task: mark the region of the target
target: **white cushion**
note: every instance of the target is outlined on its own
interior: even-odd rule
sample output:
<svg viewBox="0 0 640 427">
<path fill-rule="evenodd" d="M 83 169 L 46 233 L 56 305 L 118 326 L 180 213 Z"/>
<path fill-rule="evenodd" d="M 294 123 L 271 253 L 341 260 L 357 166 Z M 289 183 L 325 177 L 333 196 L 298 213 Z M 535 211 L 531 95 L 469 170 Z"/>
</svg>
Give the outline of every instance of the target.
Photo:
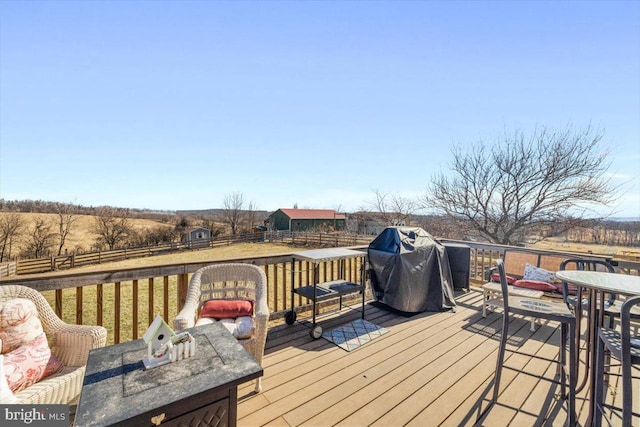
<svg viewBox="0 0 640 427">
<path fill-rule="evenodd" d="M 211 318 L 199 318 L 195 324 L 195 326 L 199 326 L 208 324 L 212 324 L 216 322 L 215 319 Z"/>
<path fill-rule="evenodd" d="M 13 393 L 9 387 L 7 380 L 5 376 L 4 367 L 4 356 L 0 354 L 0 404 L 14 404 L 17 400 Z"/>
<path fill-rule="evenodd" d="M 15 298 L 6 301 L 0 304 L 0 337 L 3 341 L 2 355 L 8 353 L 34 340 L 44 332 L 39 318 L 37 309 L 35 305 L 31 300 L 23 298 Z"/>
<path fill-rule="evenodd" d="M 552 284 L 555 282 L 555 273 L 542 268 L 537 267 L 530 264 L 526 262 L 523 278 L 523 280 L 532 280 L 546 282 Z"/>
<path fill-rule="evenodd" d="M 243 316 L 236 319 L 220 319 L 220 321 L 229 331 L 235 338 L 239 339 L 243 339 L 250 338 L 253 334 L 255 329 L 255 325 L 252 317 L 247 316 Z"/>
<path fill-rule="evenodd" d="M 233 336 L 238 339 L 244 339 L 251 338 L 255 331 L 255 323 L 253 318 L 248 316 L 244 316 L 236 319 L 228 318 L 218 320 L 218 322 L 222 323 Z M 199 318 L 194 326 L 216 323 L 216 320 L 212 318 Z"/>
</svg>

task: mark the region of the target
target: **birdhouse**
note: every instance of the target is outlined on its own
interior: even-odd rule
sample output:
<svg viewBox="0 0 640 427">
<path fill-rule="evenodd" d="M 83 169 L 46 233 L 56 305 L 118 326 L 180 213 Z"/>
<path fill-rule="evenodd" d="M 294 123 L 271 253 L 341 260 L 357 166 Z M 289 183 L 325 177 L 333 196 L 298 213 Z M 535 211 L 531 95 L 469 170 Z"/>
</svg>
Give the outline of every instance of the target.
<svg viewBox="0 0 640 427">
<path fill-rule="evenodd" d="M 143 360 L 145 370 L 187 358 L 195 355 L 196 345 L 195 339 L 186 331 L 176 334 L 168 324 L 159 316 L 157 316 L 144 334 L 143 339 L 148 347 L 147 355 Z"/>
<path fill-rule="evenodd" d="M 147 355 L 143 360 L 146 369 L 148 369 L 162 365 L 170 362 L 170 356 L 172 345 L 172 338 L 175 334 L 169 325 L 158 315 L 151 324 L 145 333 L 143 339 L 148 347 Z"/>
</svg>

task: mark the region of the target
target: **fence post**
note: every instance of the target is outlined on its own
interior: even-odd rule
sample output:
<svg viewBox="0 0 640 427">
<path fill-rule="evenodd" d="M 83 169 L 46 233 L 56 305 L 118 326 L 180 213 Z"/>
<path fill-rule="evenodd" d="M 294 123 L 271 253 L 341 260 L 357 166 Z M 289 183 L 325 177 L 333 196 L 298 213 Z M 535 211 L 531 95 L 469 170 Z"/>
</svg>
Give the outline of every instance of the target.
<svg viewBox="0 0 640 427">
<path fill-rule="evenodd" d="M 51 259 L 51 271 L 55 271 L 55 258 L 52 254 Z"/>
</svg>

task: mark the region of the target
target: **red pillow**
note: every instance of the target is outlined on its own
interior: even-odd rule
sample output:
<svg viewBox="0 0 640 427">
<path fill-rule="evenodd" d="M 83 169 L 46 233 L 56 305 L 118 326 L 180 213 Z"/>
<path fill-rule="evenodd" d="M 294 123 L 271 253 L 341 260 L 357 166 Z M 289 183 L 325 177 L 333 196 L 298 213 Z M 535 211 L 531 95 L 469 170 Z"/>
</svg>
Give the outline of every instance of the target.
<svg viewBox="0 0 640 427">
<path fill-rule="evenodd" d="M 511 276 L 507 275 L 506 278 L 508 286 L 509 285 L 514 285 L 517 279 Z M 493 273 L 491 276 L 491 281 L 500 283 L 500 277 L 499 273 Z"/>
<path fill-rule="evenodd" d="M 253 301 L 249 300 L 208 300 L 203 305 L 200 314 L 200 318 L 213 318 L 217 320 L 224 318 L 230 318 L 235 319 L 239 317 L 249 316 L 253 316 Z"/>
<path fill-rule="evenodd" d="M 514 282 L 514 286 L 524 288 L 543 291 L 548 292 L 556 292 L 556 286 L 547 282 L 532 280 L 518 280 Z"/>
</svg>

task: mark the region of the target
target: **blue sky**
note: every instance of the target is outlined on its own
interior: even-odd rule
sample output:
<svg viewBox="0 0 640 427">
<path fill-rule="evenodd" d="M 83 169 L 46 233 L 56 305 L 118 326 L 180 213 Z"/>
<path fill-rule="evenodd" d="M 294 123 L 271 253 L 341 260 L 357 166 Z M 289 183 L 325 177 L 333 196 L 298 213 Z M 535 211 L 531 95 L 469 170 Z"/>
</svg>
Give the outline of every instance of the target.
<svg viewBox="0 0 640 427">
<path fill-rule="evenodd" d="M 52 200 L 82 204 L 158 209 L 204 209 L 222 207 L 224 196 L 237 191 L 263 211 L 282 207 L 337 208 L 348 212 L 367 206 L 375 190 L 414 198 L 422 195 L 432 176 L 451 164 L 451 145 L 490 141 L 516 129 L 583 127 L 590 125 L 604 130 L 603 149 L 610 150 L 612 180 L 623 196 L 615 215 L 640 217 L 640 2 L 410 1 L 232 2 L 212 1 L 0 1 L 0 198 Z"/>
</svg>

